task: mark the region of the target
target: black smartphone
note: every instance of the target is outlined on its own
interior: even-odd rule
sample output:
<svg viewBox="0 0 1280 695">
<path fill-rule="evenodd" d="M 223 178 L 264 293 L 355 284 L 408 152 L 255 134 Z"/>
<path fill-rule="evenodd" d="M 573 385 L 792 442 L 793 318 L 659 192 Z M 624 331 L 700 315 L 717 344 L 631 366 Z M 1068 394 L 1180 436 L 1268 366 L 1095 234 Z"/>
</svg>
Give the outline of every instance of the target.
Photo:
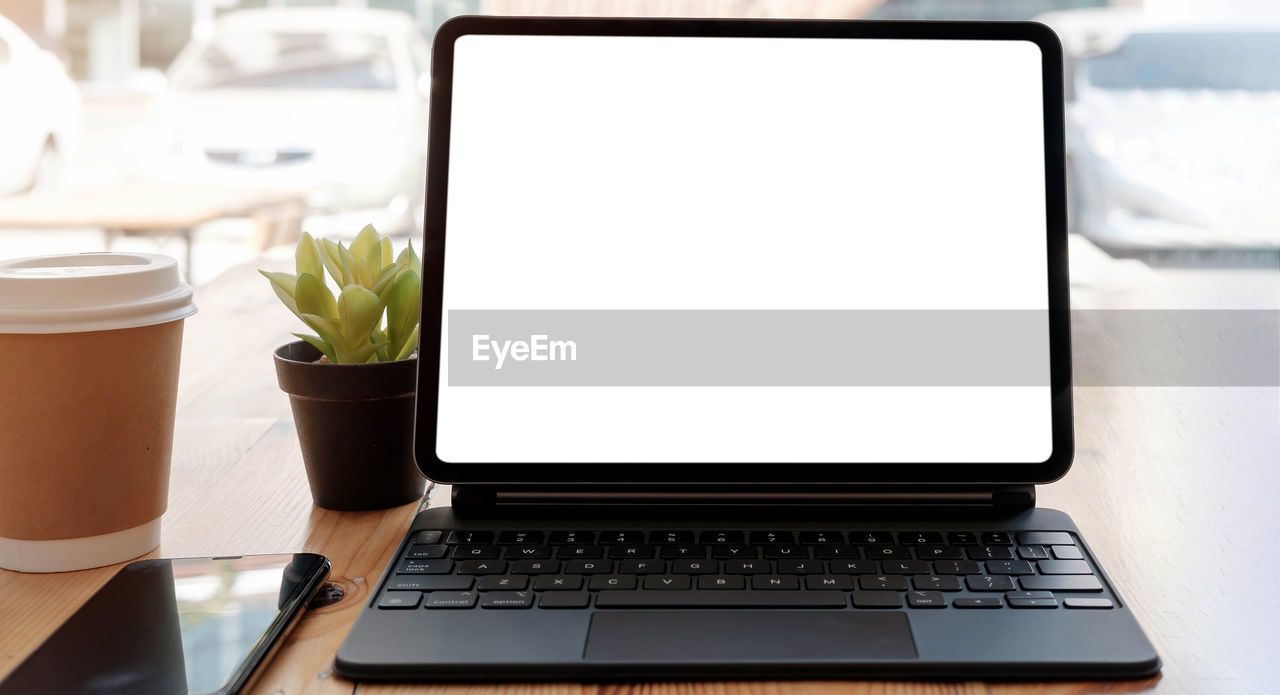
<svg viewBox="0 0 1280 695">
<path fill-rule="evenodd" d="M 0 694 L 61 693 L 128 693 L 140 695 L 234 694 L 247 687 L 298 619 L 329 574 L 329 560 L 317 554 L 299 553 L 226 557 L 141 560 L 125 566 L 0 683 Z"/>
</svg>

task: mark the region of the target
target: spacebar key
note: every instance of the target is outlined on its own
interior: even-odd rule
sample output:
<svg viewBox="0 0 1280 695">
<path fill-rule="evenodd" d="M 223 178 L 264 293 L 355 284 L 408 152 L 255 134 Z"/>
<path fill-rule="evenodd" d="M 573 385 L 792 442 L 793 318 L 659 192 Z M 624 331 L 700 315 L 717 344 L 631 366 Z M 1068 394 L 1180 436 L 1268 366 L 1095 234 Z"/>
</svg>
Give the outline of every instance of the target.
<svg viewBox="0 0 1280 695">
<path fill-rule="evenodd" d="M 752 591 L 748 590 L 732 591 L 702 590 L 672 591 L 666 590 L 608 590 L 599 592 L 595 604 L 597 608 L 664 607 L 688 607 L 692 608 L 709 607 L 788 608 L 838 608 L 848 606 L 844 592 L 819 590 L 789 591 Z"/>
</svg>

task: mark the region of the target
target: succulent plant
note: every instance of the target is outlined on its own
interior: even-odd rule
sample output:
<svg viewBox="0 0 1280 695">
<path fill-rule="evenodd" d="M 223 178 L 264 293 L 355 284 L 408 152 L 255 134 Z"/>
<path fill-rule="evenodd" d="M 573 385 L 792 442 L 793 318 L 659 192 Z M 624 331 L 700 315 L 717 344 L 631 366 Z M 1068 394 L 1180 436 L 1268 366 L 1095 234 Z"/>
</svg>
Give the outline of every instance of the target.
<svg viewBox="0 0 1280 695">
<path fill-rule="evenodd" d="M 366 225 L 348 247 L 327 239 L 316 239 L 304 231 L 296 247 L 296 274 L 262 271 L 281 301 L 317 335 L 293 333 L 315 347 L 331 362 L 339 364 L 357 364 L 400 360 L 412 357 L 418 347 L 421 274 L 421 263 L 411 244 L 394 259 L 390 239 L 379 234 L 372 225 Z M 326 284 L 326 272 L 339 289 L 336 297 Z"/>
</svg>

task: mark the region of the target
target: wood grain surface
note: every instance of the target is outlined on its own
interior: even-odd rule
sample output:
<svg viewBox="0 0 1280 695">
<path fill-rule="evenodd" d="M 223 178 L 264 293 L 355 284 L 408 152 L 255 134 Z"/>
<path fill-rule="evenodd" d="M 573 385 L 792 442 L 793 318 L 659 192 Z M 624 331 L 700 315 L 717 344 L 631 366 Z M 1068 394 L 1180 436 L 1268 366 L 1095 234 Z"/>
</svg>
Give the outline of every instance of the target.
<svg viewBox="0 0 1280 695">
<path fill-rule="evenodd" d="M 1032 683 L 784 682 L 492 685 L 357 685 L 331 673 L 332 657 L 419 505 L 410 505 L 382 512 L 337 513 L 312 506 L 287 400 L 277 387 L 270 355 L 294 327 L 254 268 L 240 266 L 196 293 L 201 312 L 187 322 L 170 497 L 159 555 L 169 557 L 311 551 L 331 557 L 334 573 L 324 597 L 309 611 L 256 684 L 254 693 L 584 695 L 633 693 L 675 695 L 841 695 L 955 693 L 1069 693 L 1157 691 L 1173 693 L 1260 693 L 1280 691 L 1280 591 L 1276 533 L 1280 520 L 1280 390 L 1275 387 L 1093 387 L 1076 389 L 1077 452 L 1074 466 L 1065 479 L 1040 488 L 1040 505 L 1069 511 L 1165 660 L 1162 675 L 1145 681 Z M 1221 308 L 1280 309 L 1280 271 L 1157 270 L 1105 257 L 1088 245 L 1072 240 L 1073 303 L 1078 308 Z M 114 567 L 72 573 L 32 576 L 0 570 L 0 677 L 14 667 L 119 568 Z M 1076 341 L 1076 359 L 1107 359 L 1098 345 Z M 435 488 L 423 505 L 449 499 L 445 488 Z"/>
</svg>

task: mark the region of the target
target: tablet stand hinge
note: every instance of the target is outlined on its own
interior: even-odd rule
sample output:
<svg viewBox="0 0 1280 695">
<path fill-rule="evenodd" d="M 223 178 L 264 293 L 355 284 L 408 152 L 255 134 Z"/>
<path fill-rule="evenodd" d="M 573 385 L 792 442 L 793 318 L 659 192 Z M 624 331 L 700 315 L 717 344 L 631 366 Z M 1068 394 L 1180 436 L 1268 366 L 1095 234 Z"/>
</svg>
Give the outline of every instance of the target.
<svg viewBox="0 0 1280 695">
<path fill-rule="evenodd" d="M 839 509 L 904 509 L 980 508 L 1015 511 L 1034 507 L 1036 498 L 1034 485 L 990 486 L 882 486 L 816 487 L 781 485 L 769 489 L 763 486 L 663 486 L 641 485 L 613 486 L 509 486 L 468 484 L 452 486 L 452 508 L 460 514 L 522 509 L 607 510 L 664 508 L 673 510 L 750 508 Z"/>
</svg>

